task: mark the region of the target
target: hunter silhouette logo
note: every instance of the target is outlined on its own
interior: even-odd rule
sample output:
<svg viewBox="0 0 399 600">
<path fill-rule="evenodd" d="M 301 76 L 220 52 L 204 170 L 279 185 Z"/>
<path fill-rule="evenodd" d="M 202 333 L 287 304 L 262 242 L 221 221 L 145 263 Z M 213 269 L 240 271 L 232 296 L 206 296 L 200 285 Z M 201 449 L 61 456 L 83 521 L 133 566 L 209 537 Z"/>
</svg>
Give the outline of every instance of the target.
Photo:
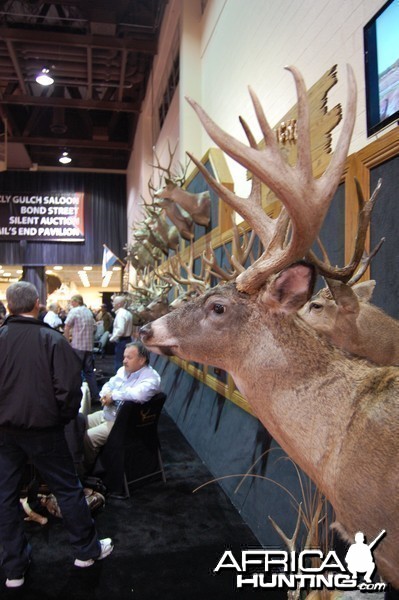
<svg viewBox="0 0 399 600">
<path fill-rule="evenodd" d="M 329 550 L 325 555 L 320 548 L 307 548 L 299 552 L 274 549 L 252 549 L 241 551 L 241 556 L 236 558 L 231 550 L 226 550 L 213 571 L 218 572 L 222 569 L 229 569 L 236 572 L 236 584 L 238 589 L 248 586 L 255 588 L 305 589 L 318 590 L 324 589 L 335 590 L 383 591 L 387 588 L 384 582 L 373 583 L 371 579 L 376 568 L 372 552 L 372 548 L 376 546 L 387 533 L 383 529 L 370 544 L 366 544 L 364 532 L 358 531 L 355 536 L 355 542 L 350 545 L 343 562 L 334 550 Z M 317 558 L 318 564 L 313 560 Z"/>
<path fill-rule="evenodd" d="M 383 529 L 378 536 L 368 545 L 365 542 L 365 537 L 362 531 L 357 532 L 355 536 L 355 542 L 349 548 L 345 558 L 349 570 L 353 577 L 357 579 L 359 573 L 364 573 L 364 581 L 367 583 L 372 583 L 371 578 L 376 567 L 374 561 L 371 549 L 376 546 L 386 533 Z"/>
</svg>

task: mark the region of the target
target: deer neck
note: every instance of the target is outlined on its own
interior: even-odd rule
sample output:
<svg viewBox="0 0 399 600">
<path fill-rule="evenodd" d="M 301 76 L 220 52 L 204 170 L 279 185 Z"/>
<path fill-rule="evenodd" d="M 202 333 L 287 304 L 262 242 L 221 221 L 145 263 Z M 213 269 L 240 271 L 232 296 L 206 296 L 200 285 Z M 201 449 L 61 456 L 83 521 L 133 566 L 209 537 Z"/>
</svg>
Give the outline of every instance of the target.
<svg viewBox="0 0 399 600">
<path fill-rule="evenodd" d="M 345 355 L 322 339 L 297 317 L 277 315 L 268 319 L 267 329 L 262 331 L 257 322 L 257 339 L 262 341 L 255 360 L 253 355 L 243 359 L 240 365 L 230 371 L 237 386 L 250 405 L 256 415 L 275 439 L 293 459 L 315 482 L 325 492 L 329 487 L 329 497 L 334 496 L 333 483 L 340 452 L 353 412 L 353 400 L 359 376 L 369 368 L 365 362 L 348 360 Z"/>
<path fill-rule="evenodd" d="M 192 199 L 191 194 L 183 190 L 177 186 L 171 191 L 169 196 L 171 200 L 178 202 L 182 208 L 188 212 L 193 208 L 192 203 Z"/>
</svg>

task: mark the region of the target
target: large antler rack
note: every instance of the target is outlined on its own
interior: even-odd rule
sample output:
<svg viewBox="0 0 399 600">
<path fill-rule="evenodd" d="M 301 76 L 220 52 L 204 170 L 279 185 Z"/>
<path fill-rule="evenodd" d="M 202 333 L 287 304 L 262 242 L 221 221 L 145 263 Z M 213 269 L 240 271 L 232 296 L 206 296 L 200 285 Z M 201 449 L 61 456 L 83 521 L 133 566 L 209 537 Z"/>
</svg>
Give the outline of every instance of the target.
<svg viewBox="0 0 399 600">
<path fill-rule="evenodd" d="M 284 160 L 274 133 L 265 116 L 259 100 L 253 91 L 249 90 L 259 125 L 266 143 L 265 148 L 258 148 L 251 133 L 250 148 L 222 130 L 193 99 L 186 98 L 196 112 L 210 137 L 223 151 L 246 168 L 263 183 L 269 187 L 281 201 L 290 218 L 292 230 L 288 244 L 284 244 L 286 224 L 283 228 L 284 236 L 279 227 L 284 216 L 278 216 L 276 227 L 271 230 L 270 222 L 262 209 L 250 198 L 246 200 L 231 194 L 224 194 L 223 199 L 246 220 L 259 237 L 265 249 L 263 255 L 249 268 L 237 277 L 237 286 L 240 291 L 255 293 L 263 284 L 270 274 L 277 272 L 305 255 L 311 247 L 318 234 L 340 179 L 348 152 L 355 119 L 356 105 L 356 85 L 353 71 L 348 64 L 347 70 L 348 88 L 347 110 L 335 151 L 328 167 L 323 175 L 317 179 L 313 178 L 310 142 L 310 124 L 309 105 L 305 86 L 302 76 L 294 66 L 287 67 L 294 77 L 298 99 L 298 118 L 297 163 L 293 168 Z M 220 194 L 219 184 L 215 185 L 215 180 L 207 177 L 199 162 L 189 155 L 210 185 Z"/>
<path fill-rule="evenodd" d="M 211 261 L 202 261 L 200 274 L 196 275 L 194 272 L 194 246 L 192 242 L 190 242 L 189 256 L 187 261 L 183 261 L 182 256 L 178 254 L 172 257 L 169 262 L 169 270 L 165 271 L 161 273 L 157 271 L 158 276 L 165 280 L 169 278 L 178 284 L 184 286 L 186 286 L 197 293 L 204 293 L 210 283 L 211 271 Z M 185 277 L 180 273 L 183 269 L 186 273 Z"/>
<path fill-rule="evenodd" d="M 318 241 L 322 254 L 322 259 L 321 261 L 311 249 L 305 257 L 316 266 L 320 274 L 326 279 L 330 286 L 329 280 L 338 280 L 350 286 L 354 285 L 363 276 L 369 265 L 372 259 L 378 252 L 385 240 L 383 237 L 373 250 L 368 254 L 364 249 L 366 241 L 367 232 L 370 224 L 371 217 L 380 188 L 383 180 L 379 179 L 376 187 L 370 199 L 365 201 L 364 196 L 359 181 L 355 177 L 359 213 L 358 218 L 358 224 L 354 250 L 351 258 L 348 264 L 343 267 L 332 266 L 329 259 L 326 251 L 320 240 Z"/>
<path fill-rule="evenodd" d="M 173 171 L 172 168 L 174 159 L 179 142 L 178 139 L 173 150 L 171 150 L 170 142 L 168 139 L 168 146 L 169 162 L 167 166 L 165 167 L 161 165 L 160 160 L 155 150 L 155 147 L 153 147 L 153 152 L 155 159 L 155 164 L 149 164 L 154 168 L 165 174 L 164 177 L 165 181 L 167 180 L 171 180 L 181 187 L 184 185 L 186 178 L 187 172 L 189 165 L 188 161 L 184 166 L 179 160 L 178 165 L 179 171 Z"/>
<path fill-rule="evenodd" d="M 213 249 L 210 243 L 207 245 L 207 249 L 203 254 L 203 260 L 210 268 L 210 274 L 224 281 L 232 281 L 236 279 L 238 275 L 244 271 L 249 258 L 254 263 L 253 252 L 253 248 L 256 235 L 254 231 L 251 231 L 250 235 L 245 231 L 240 232 L 240 228 L 236 223 L 234 218 L 232 218 L 233 224 L 233 243 L 234 253 L 230 255 L 225 248 L 225 252 L 230 266 L 229 270 L 223 269 L 218 263 Z M 242 243 L 240 238 L 242 234 Z"/>
</svg>

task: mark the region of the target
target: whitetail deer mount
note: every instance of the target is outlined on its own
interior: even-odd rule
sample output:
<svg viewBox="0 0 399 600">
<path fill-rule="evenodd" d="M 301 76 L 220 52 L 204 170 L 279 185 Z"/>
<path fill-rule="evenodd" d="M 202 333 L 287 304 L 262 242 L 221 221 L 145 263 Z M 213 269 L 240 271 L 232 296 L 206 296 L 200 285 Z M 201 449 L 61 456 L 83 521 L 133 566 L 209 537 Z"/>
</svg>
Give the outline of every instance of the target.
<svg viewBox="0 0 399 600">
<path fill-rule="evenodd" d="M 300 313 L 303 319 L 319 332 L 325 335 L 334 345 L 355 355 L 366 358 L 379 365 L 399 365 L 399 322 L 370 303 L 375 285 L 375 280 L 357 283 L 363 275 L 372 259 L 379 250 L 384 240 L 383 238 L 370 254 L 364 252 L 365 239 L 375 201 L 381 184 L 380 180 L 370 199 L 365 203 L 358 181 L 356 181 L 359 205 L 359 221 L 354 251 L 351 259 L 345 267 L 339 268 L 331 265 L 324 247 L 322 247 L 323 261 L 316 258 L 312 251 L 307 256 L 317 266 L 327 283 L 327 287 L 322 290 L 304 306 Z"/>
<path fill-rule="evenodd" d="M 330 501 L 349 540 L 360 530 L 372 540 L 384 528 L 388 533 L 375 551 L 375 557 L 380 576 L 399 589 L 399 507 L 398 503 L 399 463 L 399 372 L 393 367 L 377 367 L 366 361 L 349 357 L 318 334 L 296 314 L 312 294 L 315 272 L 313 265 L 302 262 L 290 264 L 306 254 L 316 238 L 342 173 L 354 124 L 356 101 L 356 88 L 352 70 L 348 69 L 348 100 L 345 120 L 330 166 L 318 181 L 313 180 L 310 157 L 308 110 L 304 82 L 296 69 L 290 67 L 296 82 L 298 97 L 298 163 L 293 169 L 283 164 L 273 133 L 265 118 L 258 100 L 253 96 L 258 119 L 267 142 L 266 150 L 260 151 L 236 141 L 214 124 L 199 106 L 192 102 L 211 138 L 275 192 L 283 203 L 292 223 L 292 235 L 288 246 L 284 245 L 280 217 L 273 223 L 252 204 L 256 217 L 250 215 L 250 223 L 265 247 L 264 254 L 232 283 L 220 285 L 140 330 L 140 335 L 147 347 L 155 352 L 215 366 L 230 372 L 237 386 L 263 424 L 287 453 L 313 480 Z M 242 216 L 250 211 L 246 202 L 231 196 L 229 202 Z"/>
<path fill-rule="evenodd" d="M 211 204 L 210 195 L 208 191 L 193 193 L 187 191 L 183 189 L 189 164 L 183 165 L 179 162 L 179 173 L 173 172 L 172 168 L 177 147 L 177 143 L 173 151 L 172 151 L 168 142 L 169 162 L 167 166 L 162 166 L 154 148 L 153 152 L 156 164 L 151 165 L 166 175 L 163 178 L 164 182 L 158 190 L 154 190 L 154 198 L 168 200 L 178 204 L 192 219 L 195 223 L 206 227 L 210 224 L 211 210 Z"/>
<path fill-rule="evenodd" d="M 188 192 L 180 187 L 177 182 L 166 178 L 164 187 L 157 191 L 154 195 L 155 198 L 169 199 L 178 204 L 188 213 L 196 224 L 207 227 L 210 223 L 211 199 L 208 191 L 197 193 Z"/>
<path fill-rule="evenodd" d="M 168 218 L 175 226 L 178 230 L 182 238 L 188 241 L 192 240 L 194 237 L 194 231 L 193 220 L 187 212 L 182 210 L 179 206 L 169 199 L 163 198 L 155 198 L 154 203 L 155 207 L 163 209 Z"/>
<path fill-rule="evenodd" d="M 305 306 L 300 313 L 303 319 L 317 331 L 325 335 L 334 345 L 355 355 L 369 359 L 378 365 L 399 365 L 399 322 L 375 306 L 370 303 L 375 284 L 374 279 L 351 286 L 340 282 L 331 281 L 328 288 L 324 288 L 309 302 Z"/>
</svg>

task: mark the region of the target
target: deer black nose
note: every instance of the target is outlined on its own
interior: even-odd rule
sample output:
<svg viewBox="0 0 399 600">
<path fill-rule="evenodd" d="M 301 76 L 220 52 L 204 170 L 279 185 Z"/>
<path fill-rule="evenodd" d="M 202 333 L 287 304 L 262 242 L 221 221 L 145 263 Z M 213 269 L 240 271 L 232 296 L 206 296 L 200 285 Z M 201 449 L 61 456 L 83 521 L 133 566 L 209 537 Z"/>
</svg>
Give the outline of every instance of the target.
<svg viewBox="0 0 399 600">
<path fill-rule="evenodd" d="M 153 334 L 152 330 L 151 323 L 147 323 L 146 325 L 142 326 L 139 330 L 139 334 L 142 341 L 144 342 L 152 337 Z"/>
</svg>

